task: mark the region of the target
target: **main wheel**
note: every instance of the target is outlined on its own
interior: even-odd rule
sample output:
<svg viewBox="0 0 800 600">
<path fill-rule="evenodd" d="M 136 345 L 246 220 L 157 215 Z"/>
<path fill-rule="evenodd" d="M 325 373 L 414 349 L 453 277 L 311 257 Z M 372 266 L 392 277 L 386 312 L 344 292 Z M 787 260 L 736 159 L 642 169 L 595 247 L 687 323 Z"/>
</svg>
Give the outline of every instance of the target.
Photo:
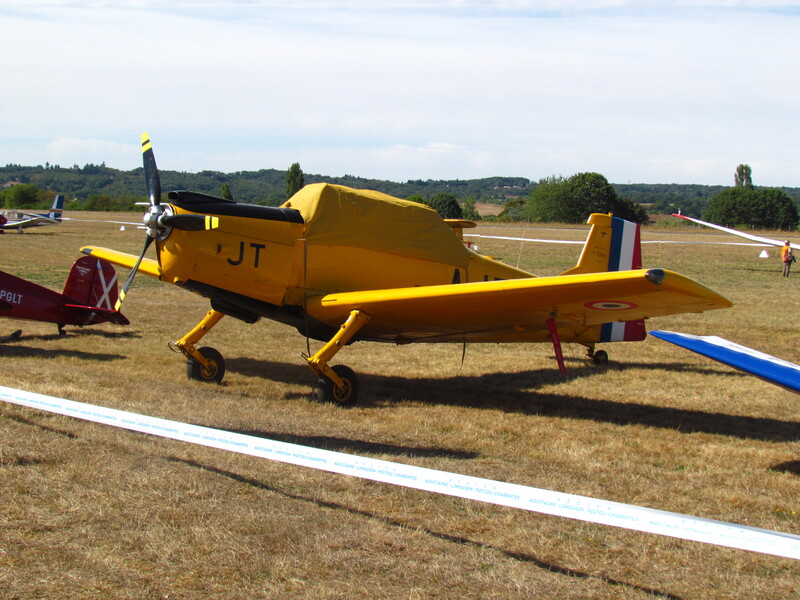
<svg viewBox="0 0 800 600">
<path fill-rule="evenodd" d="M 186 371 L 188 379 L 210 382 L 220 383 L 224 376 L 225 372 L 225 362 L 222 356 L 216 349 L 209 347 L 202 347 L 198 351 L 210 364 L 208 368 L 204 368 L 200 363 L 192 359 L 187 360 Z"/>
<path fill-rule="evenodd" d="M 331 368 L 342 381 L 344 385 L 343 389 L 339 389 L 332 381 L 326 377 L 322 377 L 318 382 L 317 391 L 317 398 L 320 402 L 329 403 L 335 403 L 344 406 L 348 406 L 354 404 L 357 398 L 359 389 L 357 376 L 353 370 L 343 365 L 336 365 Z"/>
</svg>

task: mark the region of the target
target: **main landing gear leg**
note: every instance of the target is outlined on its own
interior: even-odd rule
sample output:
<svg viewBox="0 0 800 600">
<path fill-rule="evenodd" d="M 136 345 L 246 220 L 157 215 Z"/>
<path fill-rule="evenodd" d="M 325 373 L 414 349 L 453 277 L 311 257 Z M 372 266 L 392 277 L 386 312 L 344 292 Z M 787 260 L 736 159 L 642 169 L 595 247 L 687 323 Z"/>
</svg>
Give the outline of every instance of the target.
<svg viewBox="0 0 800 600">
<path fill-rule="evenodd" d="M 196 380 L 220 383 L 225 373 L 225 364 L 222 356 L 216 349 L 208 347 L 196 348 L 195 344 L 217 324 L 224 314 L 212 309 L 207 314 L 200 323 L 182 338 L 171 345 L 187 357 L 187 378 Z"/>
<path fill-rule="evenodd" d="M 318 378 L 317 398 L 323 402 L 333 402 L 344 405 L 349 405 L 355 403 L 358 393 L 358 381 L 354 371 L 340 364 L 330 368 L 328 363 L 338 352 L 372 317 L 358 310 L 353 310 L 345 322 L 330 341 L 311 357 L 306 358 L 309 366 Z"/>
</svg>

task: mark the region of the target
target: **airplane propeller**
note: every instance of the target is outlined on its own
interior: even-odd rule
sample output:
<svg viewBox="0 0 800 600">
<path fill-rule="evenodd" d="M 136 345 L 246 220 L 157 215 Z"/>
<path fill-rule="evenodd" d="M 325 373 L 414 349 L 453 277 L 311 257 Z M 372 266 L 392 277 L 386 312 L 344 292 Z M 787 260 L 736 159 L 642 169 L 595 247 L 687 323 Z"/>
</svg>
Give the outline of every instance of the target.
<svg viewBox="0 0 800 600">
<path fill-rule="evenodd" d="M 134 279 L 138 269 L 148 249 L 154 240 L 162 240 L 166 238 L 173 228 L 186 231 L 200 231 L 214 229 L 220 225 L 217 217 L 195 214 L 175 214 L 170 205 L 161 206 L 161 187 L 160 178 L 153 151 L 151 142 L 147 133 L 143 133 L 141 137 L 142 144 L 143 162 L 149 207 L 143 218 L 146 231 L 146 238 L 141 252 L 132 270 L 119 293 L 116 307 L 118 311 Z"/>
</svg>

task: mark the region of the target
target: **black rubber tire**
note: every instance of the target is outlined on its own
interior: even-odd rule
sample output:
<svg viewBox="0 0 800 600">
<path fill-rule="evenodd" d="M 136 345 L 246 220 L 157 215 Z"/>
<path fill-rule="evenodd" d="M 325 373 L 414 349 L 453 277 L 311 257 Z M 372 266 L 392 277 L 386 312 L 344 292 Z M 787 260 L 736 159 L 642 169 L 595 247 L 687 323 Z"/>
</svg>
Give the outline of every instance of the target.
<svg viewBox="0 0 800 600">
<path fill-rule="evenodd" d="M 202 347 L 197 351 L 212 364 L 209 369 L 204 369 L 200 363 L 192 359 L 188 360 L 186 366 L 187 377 L 191 380 L 196 380 L 206 382 L 220 383 L 224 377 L 225 371 L 225 362 L 222 356 L 216 349 L 209 347 Z"/>
<path fill-rule="evenodd" d="M 358 378 L 353 370 L 343 365 L 336 365 L 331 368 L 344 384 L 344 389 L 340 390 L 334 385 L 333 381 L 325 377 L 321 378 L 318 382 L 317 389 L 317 398 L 320 402 L 327 403 L 334 403 L 343 406 L 352 406 L 357 400 L 359 389 Z"/>
<path fill-rule="evenodd" d="M 603 350 L 598 350 L 593 353 L 592 358 L 595 364 L 602 365 L 607 365 L 609 358 L 607 353 Z"/>
</svg>

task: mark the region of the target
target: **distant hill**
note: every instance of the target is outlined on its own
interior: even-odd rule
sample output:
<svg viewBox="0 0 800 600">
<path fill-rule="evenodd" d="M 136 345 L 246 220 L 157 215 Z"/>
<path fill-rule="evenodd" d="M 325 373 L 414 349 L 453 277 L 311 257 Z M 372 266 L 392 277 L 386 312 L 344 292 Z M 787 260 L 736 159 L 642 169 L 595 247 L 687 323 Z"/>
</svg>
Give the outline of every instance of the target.
<svg viewBox="0 0 800 600">
<path fill-rule="evenodd" d="M 705 210 L 711 197 L 730 186 L 714 186 L 690 184 L 612 184 L 615 189 L 620 196 L 637 202 L 645 206 L 649 213 L 655 213 L 668 214 L 679 209 L 685 214 L 699 218 Z M 785 188 L 780 188 L 789 195 L 800 208 L 800 188 Z"/>
<path fill-rule="evenodd" d="M 34 167 L 8 165 L 0 169 L 0 184 L 28 183 L 66 195 L 69 201 L 84 200 L 93 195 L 98 194 L 114 197 L 144 197 L 144 176 L 142 167 L 126 172 L 104 166 L 88 165 L 81 167 L 63 168 L 56 166 Z M 470 197 L 478 201 L 502 204 L 508 199 L 528 195 L 531 183 L 528 179 L 520 177 L 494 177 L 471 180 L 419 180 L 402 183 L 349 176 L 333 177 L 305 173 L 304 178 L 306 184 L 325 182 L 380 191 L 403 199 L 415 193 L 426 198 L 440 192 L 450 192 L 462 201 Z M 164 170 L 159 171 L 163 190 L 185 189 L 220 196 L 222 184 L 226 183 L 235 199 L 242 202 L 277 205 L 285 201 L 286 184 L 284 171 L 273 169 L 229 173 L 206 171 L 192 173 Z"/>
<path fill-rule="evenodd" d="M 0 183 L 5 187 L 14 183 L 29 183 L 41 188 L 66 195 L 69 201 L 84 201 L 95 194 L 115 198 L 143 199 L 145 195 L 143 168 L 122 171 L 101 165 L 89 165 L 83 167 L 35 166 L 8 165 L 0 168 Z M 304 173 L 305 184 L 324 182 L 380 191 L 403 199 L 415 194 L 427 199 L 440 192 L 449 192 L 461 201 L 471 198 L 476 202 L 503 205 L 507 200 L 526 197 L 536 183 L 524 177 L 494 177 L 466 180 L 410 180 L 403 183 L 350 176 L 336 177 Z M 236 201 L 277 206 L 285 201 L 286 171 L 274 169 L 230 173 L 204 171 L 193 173 L 164 170 L 160 171 L 163 190 L 185 189 L 220 196 L 222 184 L 227 184 Z M 649 206 L 649 212 L 668 212 L 680 208 L 687 214 L 699 216 L 711 197 L 725 187 L 690 184 L 612 184 L 619 195 Z M 800 203 L 800 188 L 781 188 L 796 201 Z"/>
</svg>

